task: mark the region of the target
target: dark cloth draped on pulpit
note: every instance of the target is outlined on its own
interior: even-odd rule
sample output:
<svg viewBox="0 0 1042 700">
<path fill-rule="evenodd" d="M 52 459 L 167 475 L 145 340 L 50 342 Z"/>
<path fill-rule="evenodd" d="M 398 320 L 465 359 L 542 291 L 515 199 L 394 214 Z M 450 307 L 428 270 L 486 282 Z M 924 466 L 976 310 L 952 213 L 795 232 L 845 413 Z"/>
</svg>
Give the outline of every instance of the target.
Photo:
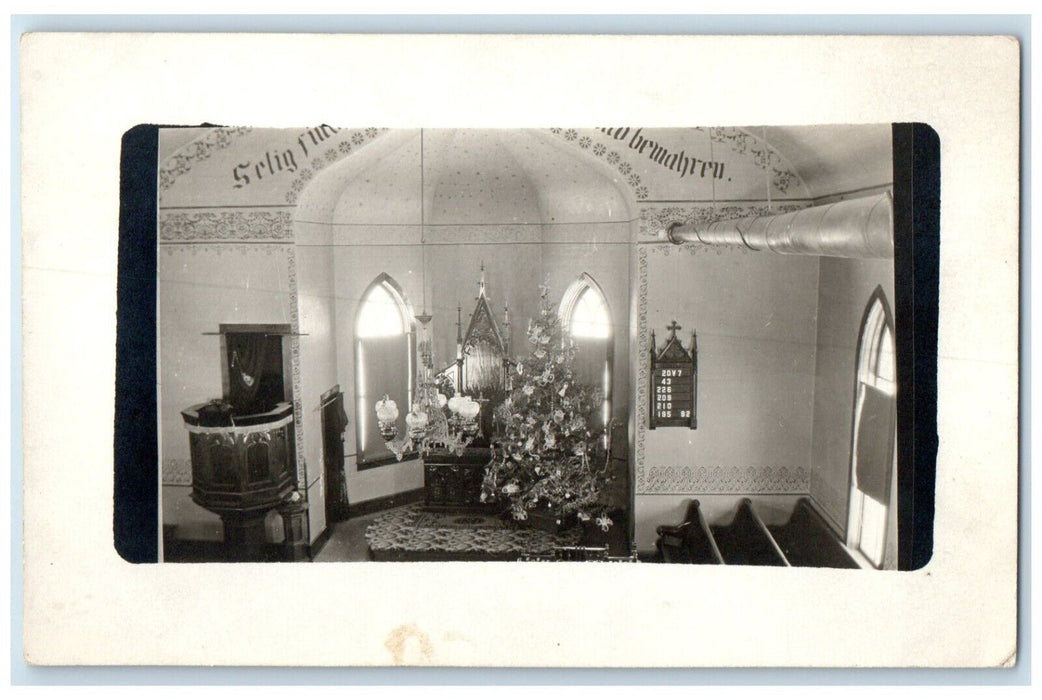
<svg viewBox="0 0 1042 700">
<path fill-rule="evenodd" d="M 229 360 L 229 400 L 238 415 L 261 413 L 269 410 L 285 398 L 282 383 L 281 336 L 261 333 L 229 333 L 226 340 Z"/>
<path fill-rule="evenodd" d="M 894 398 L 869 385 L 863 385 L 863 394 L 857 441 L 857 487 L 867 495 L 881 503 L 887 504 L 888 500 L 892 460 L 892 445 L 894 430 Z"/>
</svg>

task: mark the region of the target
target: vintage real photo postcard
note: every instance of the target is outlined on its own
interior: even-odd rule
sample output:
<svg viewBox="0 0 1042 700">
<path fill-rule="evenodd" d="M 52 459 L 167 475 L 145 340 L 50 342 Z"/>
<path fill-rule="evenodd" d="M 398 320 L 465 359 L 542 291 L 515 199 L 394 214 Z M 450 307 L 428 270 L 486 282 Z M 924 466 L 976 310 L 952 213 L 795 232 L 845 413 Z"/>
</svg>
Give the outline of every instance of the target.
<svg viewBox="0 0 1042 700">
<path fill-rule="evenodd" d="M 396 56 L 350 98 L 302 89 L 297 105 L 245 96 L 245 112 L 193 61 L 151 76 L 154 57 L 177 47 L 200 59 L 270 40 L 262 37 L 33 35 L 23 43 L 26 443 L 25 650 L 30 663 L 575 666 L 1002 666 L 1016 662 L 1018 45 L 1003 38 L 847 38 L 423 37 L 271 37 L 277 44 L 325 58 L 306 84 L 338 89 L 332 65 Z M 85 208 L 87 252 L 47 197 L 66 181 L 49 162 L 46 124 L 80 134 L 109 159 L 83 186 L 100 197 Z M 132 81 L 156 76 L 148 104 L 104 78 L 113 106 L 71 127 L 60 99 L 84 99 L 72 86 L 124 52 L 143 62 L 114 69 Z M 665 47 L 690 63 L 661 65 L 660 86 L 706 73 L 698 93 L 726 104 L 709 108 L 692 93 L 625 106 L 625 80 Z M 31 411 L 62 374 L 105 385 L 69 423 Z M 720 49 L 746 52 L 737 75 L 766 72 L 786 82 L 792 104 L 783 107 L 714 71 Z M 537 72 L 561 57 L 561 74 L 514 83 L 520 108 L 472 113 L 520 71 L 506 56 Z M 461 80 L 440 92 L 407 68 L 429 59 Z M 620 71 L 595 78 L 564 59 L 580 50 Z M 441 94 L 439 109 L 395 113 L 395 98 Z M 750 650 L 742 642 L 750 625 L 787 632 Z M 796 50 L 806 63 L 759 64 L 755 57 Z M 177 98 L 199 87 L 214 103 L 185 110 Z M 67 40 L 82 66 L 51 58 L 49 49 Z M 869 55 L 892 73 L 884 86 L 859 62 Z M 949 94 L 928 91 L 937 64 L 951 77 Z M 108 314 L 86 330 L 79 299 Z M 502 72 L 499 82 L 467 62 L 480 56 Z M 253 67 L 235 88 L 264 82 L 264 67 Z M 852 72 L 846 82 L 828 62 L 838 53 Z M 303 58 L 263 66 L 281 76 Z M 982 166 L 977 146 L 986 135 L 993 151 Z M 714 625 L 713 645 L 689 633 Z M 87 645 L 90 630 L 112 643 Z"/>
</svg>

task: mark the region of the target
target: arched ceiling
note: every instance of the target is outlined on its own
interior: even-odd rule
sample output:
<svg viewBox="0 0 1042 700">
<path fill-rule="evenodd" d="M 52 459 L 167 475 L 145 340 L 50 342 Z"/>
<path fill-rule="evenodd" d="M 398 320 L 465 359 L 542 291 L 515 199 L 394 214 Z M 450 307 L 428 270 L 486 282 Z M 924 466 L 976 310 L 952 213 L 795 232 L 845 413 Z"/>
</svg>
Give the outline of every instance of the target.
<svg viewBox="0 0 1042 700">
<path fill-rule="evenodd" d="M 339 224 L 409 224 L 448 225 L 493 225 L 573 223 L 624 221 L 631 219 L 624 185 L 611 171 L 577 150 L 536 130 L 427 129 L 391 132 L 353 156 L 325 170 L 306 188 L 298 203 L 298 219 Z M 423 208 L 419 199 L 422 179 Z"/>
</svg>

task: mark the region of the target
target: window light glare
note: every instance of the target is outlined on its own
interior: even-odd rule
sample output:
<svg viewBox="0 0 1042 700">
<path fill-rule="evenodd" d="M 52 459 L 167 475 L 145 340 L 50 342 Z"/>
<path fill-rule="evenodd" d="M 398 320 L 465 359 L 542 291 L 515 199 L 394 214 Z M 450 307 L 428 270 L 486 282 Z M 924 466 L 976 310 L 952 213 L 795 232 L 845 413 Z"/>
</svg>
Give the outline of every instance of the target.
<svg viewBox="0 0 1042 700">
<path fill-rule="evenodd" d="M 611 322 L 606 303 L 592 287 L 587 287 L 578 298 L 572 312 L 570 333 L 577 338 L 591 338 L 606 339 L 611 336 Z"/>
<path fill-rule="evenodd" d="M 358 322 L 356 336 L 360 338 L 370 338 L 387 337 L 404 334 L 405 329 L 399 304 L 382 283 L 373 287 L 363 300 L 361 309 L 358 314 Z"/>
<path fill-rule="evenodd" d="M 896 381 L 894 361 L 894 343 L 889 328 L 884 325 L 883 336 L 880 347 L 878 365 L 876 369 L 876 375 L 881 379 L 891 382 Z"/>
</svg>

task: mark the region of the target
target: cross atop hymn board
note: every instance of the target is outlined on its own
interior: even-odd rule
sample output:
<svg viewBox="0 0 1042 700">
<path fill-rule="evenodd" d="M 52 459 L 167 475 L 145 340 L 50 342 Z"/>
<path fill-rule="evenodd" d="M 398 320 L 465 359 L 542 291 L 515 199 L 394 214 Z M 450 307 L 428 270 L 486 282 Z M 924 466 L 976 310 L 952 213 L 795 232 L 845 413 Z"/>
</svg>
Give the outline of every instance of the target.
<svg viewBox="0 0 1042 700">
<path fill-rule="evenodd" d="M 684 348 L 676 333 L 682 327 L 675 319 L 665 328 L 671 333 L 660 351 L 657 346 L 654 330 L 651 335 L 651 350 L 650 354 L 651 374 L 649 429 L 660 427 L 687 427 L 694 430 L 697 426 L 696 404 L 697 370 L 697 338 L 693 331 L 690 350 Z"/>
</svg>

